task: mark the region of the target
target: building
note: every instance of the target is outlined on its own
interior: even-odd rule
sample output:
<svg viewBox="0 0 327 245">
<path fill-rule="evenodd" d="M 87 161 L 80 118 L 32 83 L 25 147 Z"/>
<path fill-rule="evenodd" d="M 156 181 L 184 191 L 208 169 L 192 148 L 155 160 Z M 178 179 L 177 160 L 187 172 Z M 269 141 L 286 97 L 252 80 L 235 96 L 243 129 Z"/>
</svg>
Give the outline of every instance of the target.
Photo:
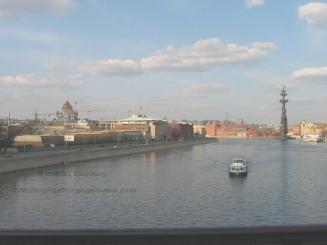
<svg viewBox="0 0 327 245">
<path fill-rule="evenodd" d="M 62 123 L 50 123 L 48 124 L 44 123 L 42 124 L 38 124 L 33 126 L 32 128 L 32 132 L 35 134 L 43 134 L 41 133 L 55 134 L 59 133 L 65 130 L 65 125 Z"/>
<path fill-rule="evenodd" d="M 149 141 L 149 140 L 158 141 L 166 141 L 171 139 L 171 131 L 167 120 L 150 118 L 142 114 L 138 115 L 133 115 L 130 117 L 125 119 L 119 120 L 117 125 L 115 127 L 116 130 L 121 130 L 142 131 L 144 134 L 145 138 Z"/>
<path fill-rule="evenodd" d="M 74 122 L 76 122 L 78 119 L 78 112 L 72 108 L 74 107 L 68 102 L 70 101 L 66 100 L 61 109 L 61 111 L 57 111 L 56 116 L 57 114 L 57 121 L 65 123 Z"/>
<path fill-rule="evenodd" d="M 14 146 L 18 148 L 27 147 L 46 147 L 50 146 L 54 147 L 61 146 L 65 145 L 65 135 L 73 136 L 73 141 L 69 141 L 68 145 L 76 145 L 95 144 L 93 145 L 111 143 L 117 145 L 121 143 L 125 142 L 145 143 L 142 132 L 138 131 L 126 131 L 128 132 L 120 131 L 93 131 L 75 132 L 68 131 L 55 135 L 50 134 L 26 135 L 20 135 L 15 137 L 14 142 Z"/>
<path fill-rule="evenodd" d="M 117 124 L 115 128 L 116 131 L 129 132 L 136 132 L 134 131 L 142 132 L 143 136 L 142 137 L 147 141 L 145 142 L 150 142 L 153 140 L 151 136 L 151 130 L 150 125 L 146 124 L 140 124 L 142 125 L 136 124 Z"/>
<path fill-rule="evenodd" d="M 120 123 L 116 120 L 108 120 L 102 119 L 98 121 L 98 125 L 99 129 L 107 131 L 110 131 L 115 130 L 116 126 Z"/>
<path fill-rule="evenodd" d="M 311 122 L 307 122 L 303 120 L 300 124 L 300 129 L 301 135 L 302 137 L 308 135 L 321 135 L 326 129 L 325 123 L 324 125 L 322 122 L 322 124 Z"/>
<path fill-rule="evenodd" d="M 194 124 L 193 125 L 193 132 L 196 137 L 205 137 L 206 133 L 206 130 L 204 125 Z"/>
<path fill-rule="evenodd" d="M 245 130 L 241 130 L 236 133 L 236 136 L 240 138 L 244 138 L 248 137 L 248 130 L 244 129 Z"/>
<path fill-rule="evenodd" d="M 302 121 L 300 125 L 301 136 L 304 137 L 302 136 L 308 135 L 312 135 L 317 134 L 317 125 L 315 123 L 311 122 Z"/>
<path fill-rule="evenodd" d="M 220 122 L 216 121 L 218 122 L 210 122 L 206 124 L 205 129 L 208 137 L 238 137 L 243 138 L 248 137 L 248 126 L 243 123 L 237 123 L 228 121 L 224 122 Z"/>
<path fill-rule="evenodd" d="M 295 125 L 293 125 L 291 129 L 292 132 L 294 136 L 301 136 L 301 125 L 299 124 Z"/>
<path fill-rule="evenodd" d="M 219 123 L 217 122 L 208 122 L 205 126 L 206 135 L 210 137 L 216 137 L 217 135 L 217 130 L 219 126 Z"/>
<path fill-rule="evenodd" d="M 211 122 L 213 121 L 207 123 L 205 127 L 206 131 L 206 135 L 209 137 L 234 138 L 248 138 L 255 137 L 272 138 L 276 138 L 279 134 L 279 128 L 272 125 L 262 125 L 250 124 L 246 124 L 242 121 L 235 122 L 227 121 L 221 122 L 217 121 Z"/>
<path fill-rule="evenodd" d="M 58 145 L 62 145 L 64 140 L 63 141 L 63 136 L 53 135 L 44 135 L 38 134 L 40 135 L 20 135 L 15 137 L 14 142 L 14 146 L 17 147 L 24 147 L 22 146 L 29 147 L 33 147 L 35 148 L 42 147 L 46 144 L 44 144 L 45 139 L 53 144 Z"/>
<path fill-rule="evenodd" d="M 194 135 L 193 124 L 188 122 L 173 122 L 169 123 L 171 130 L 171 136 L 173 140 L 187 140 L 192 139 Z"/>
<path fill-rule="evenodd" d="M 65 129 L 82 129 L 86 130 L 91 129 L 97 129 L 98 127 L 98 121 L 91 120 L 87 119 L 81 119 L 76 122 L 72 122 L 64 123 Z"/>
</svg>

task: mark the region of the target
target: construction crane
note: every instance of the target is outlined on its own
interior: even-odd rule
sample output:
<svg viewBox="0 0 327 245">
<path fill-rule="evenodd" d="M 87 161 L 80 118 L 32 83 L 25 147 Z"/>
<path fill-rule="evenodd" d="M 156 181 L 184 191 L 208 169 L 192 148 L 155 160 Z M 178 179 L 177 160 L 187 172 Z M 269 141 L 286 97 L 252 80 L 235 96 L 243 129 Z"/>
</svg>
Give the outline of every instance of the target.
<svg viewBox="0 0 327 245">
<path fill-rule="evenodd" d="M 59 111 L 55 113 L 51 112 L 45 113 L 38 113 L 36 109 L 35 112 L 31 115 L 34 115 L 34 119 L 36 123 L 37 122 L 40 120 L 40 116 L 44 116 L 50 118 L 52 116 L 58 116 Z M 78 110 L 79 114 L 81 112 L 87 113 L 100 112 L 104 110 L 102 110 Z"/>
<path fill-rule="evenodd" d="M 36 123 L 37 122 L 39 121 L 39 117 L 42 116 L 48 116 L 49 118 L 54 115 L 57 115 L 57 113 L 38 113 L 36 109 L 35 112 L 31 115 L 34 115 L 34 119 Z"/>
<path fill-rule="evenodd" d="M 143 112 L 143 106 L 136 106 L 134 109 L 136 117 L 137 116 L 139 116 L 144 117 L 145 115 Z M 128 112 L 128 116 L 131 116 L 133 114 L 133 110 L 131 109 L 129 109 Z"/>
<path fill-rule="evenodd" d="M 78 110 L 78 113 L 91 113 L 98 112 L 102 112 L 105 110 Z"/>
<path fill-rule="evenodd" d="M 77 108 L 77 104 L 78 104 L 75 100 L 74 105 L 74 110 L 80 113 L 81 112 L 85 112 L 89 113 L 96 112 L 100 112 L 104 110 L 92 110 L 88 109 L 90 110 L 84 109 L 78 110 Z"/>
</svg>

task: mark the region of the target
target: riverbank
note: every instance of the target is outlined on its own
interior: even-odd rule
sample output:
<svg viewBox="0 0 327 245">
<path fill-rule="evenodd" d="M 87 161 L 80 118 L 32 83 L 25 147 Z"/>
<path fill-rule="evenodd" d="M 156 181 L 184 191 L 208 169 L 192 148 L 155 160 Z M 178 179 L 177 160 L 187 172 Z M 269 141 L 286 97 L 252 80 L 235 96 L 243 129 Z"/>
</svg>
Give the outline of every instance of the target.
<svg viewBox="0 0 327 245">
<path fill-rule="evenodd" d="M 214 138 L 219 140 L 220 139 L 236 139 L 240 140 L 245 139 L 246 141 L 246 139 L 250 140 L 257 139 L 269 140 L 274 139 L 280 139 L 280 137 L 278 136 L 261 137 L 255 136 L 247 137 L 235 136 L 206 136 L 209 138 Z"/>
<path fill-rule="evenodd" d="M 150 152 L 155 151 L 166 150 L 195 145 L 217 142 L 217 139 L 211 138 L 207 138 L 203 139 L 196 139 L 188 141 L 178 142 L 171 142 L 167 144 L 157 144 L 139 145 L 119 147 L 118 148 L 106 147 L 82 148 L 67 150 L 50 151 L 36 152 L 24 153 L 13 155 L 9 158 L 0 155 L 0 174 L 5 173 L 36 168 L 57 165 L 62 164 L 79 162 L 121 156 Z"/>
</svg>

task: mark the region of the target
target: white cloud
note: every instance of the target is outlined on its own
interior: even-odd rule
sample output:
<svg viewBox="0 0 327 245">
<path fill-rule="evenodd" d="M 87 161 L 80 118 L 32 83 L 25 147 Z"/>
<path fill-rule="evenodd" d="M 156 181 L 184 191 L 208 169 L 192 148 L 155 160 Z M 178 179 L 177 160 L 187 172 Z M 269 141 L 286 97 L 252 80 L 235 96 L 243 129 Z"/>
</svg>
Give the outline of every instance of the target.
<svg viewBox="0 0 327 245">
<path fill-rule="evenodd" d="M 18 13 L 44 14 L 62 15 L 66 14 L 72 10 L 77 6 L 76 2 L 73 0 L 0 0 L 0 16 L 4 16 L 6 17 L 10 15 L 14 15 Z"/>
<path fill-rule="evenodd" d="M 153 56 L 141 58 L 139 61 L 131 60 L 111 59 L 84 63 L 79 66 L 80 71 L 89 72 L 104 75 L 132 75 L 139 74 L 146 71 L 161 71 L 165 70 L 172 71 L 203 71 L 227 64 L 245 64 L 259 61 L 267 55 L 268 53 L 276 48 L 275 44 L 271 42 L 257 42 L 244 46 L 233 44 L 225 44 L 217 38 L 212 38 L 208 39 L 201 39 L 192 46 L 186 46 L 177 48 L 169 46 L 163 51 L 156 51 Z"/>
<path fill-rule="evenodd" d="M 327 26 L 327 3 L 317 2 L 312 2 L 298 7 L 298 12 L 299 18 L 307 22 L 308 25 L 319 27 Z"/>
<path fill-rule="evenodd" d="M 141 59 L 140 63 L 144 69 L 151 70 L 191 70 L 195 71 L 208 70 L 215 67 L 227 64 L 247 63 L 260 60 L 276 47 L 274 43 L 259 42 L 253 43 L 247 46 L 242 46 L 235 44 L 225 44 L 217 38 L 211 38 L 209 39 L 201 39 L 192 46 L 180 47 L 181 48 L 168 47 L 165 51 L 159 52 L 150 57 Z"/>
<path fill-rule="evenodd" d="M 245 3 L 246 6 L 249 7 L 259 6 L 264 4 L 265 2 L 265 0 L 246 0 Z"/>
<path fill-rule="evenodd" d="M 80 65 L 79 66 L 79 70 L 83 72 L 89 72 L 97 74 L 105 75 L 110 76 L 125 76 L 138 74 L 143 72 L 139 64 L 135 61 L 127 59 L 126 60 L 114 59 L 108 59 L 106 60 L 102 60 L 94 62 L 87 62 Z"/>
<path fill-rule="evenodd" d="M 51 75 L 43 76 L 38 76 L 34 74 L 21 74 L 23 75 L 18 75 L 14 76 L 10 75 L 0 77 L 0 83 L 7 85 L 19 86 L 30 87 L 51 87 L 55 88 L 64 87 L 77 87 L 83 85 L 84 82 L 80 75 L 71 75 L 66 77 L 60 76 Z"/>
<path fill-rule="evenodd" d="M 308 81 L 315 82 L 326 82 L 327 85 L 327 67 L 308 67 L 310 68 L 305 68 L 297 70 L 295 70 L 292 74 L 292 78 L 296 80 Z"/>
</svg>

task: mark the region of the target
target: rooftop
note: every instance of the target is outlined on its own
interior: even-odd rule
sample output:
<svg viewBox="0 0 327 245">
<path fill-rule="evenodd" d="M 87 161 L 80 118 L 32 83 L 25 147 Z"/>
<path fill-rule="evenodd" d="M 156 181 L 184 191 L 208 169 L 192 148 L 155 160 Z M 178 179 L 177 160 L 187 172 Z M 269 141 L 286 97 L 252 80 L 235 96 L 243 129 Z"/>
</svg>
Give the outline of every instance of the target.
<svg viewBox="0 0 327 245">
<path fill-rule="evenodd" d="M 147 115 L 141 114 L 137 115 L 132 115 L 131 117 L 124 119 L 118 120 L 122 123 L 126 123 L 137 122 L 141 123 L 144 122 L 142 123 L 157 121 L 167 122 L 167 120 L 151 118 L 146 116 Z"/>
</svg>

